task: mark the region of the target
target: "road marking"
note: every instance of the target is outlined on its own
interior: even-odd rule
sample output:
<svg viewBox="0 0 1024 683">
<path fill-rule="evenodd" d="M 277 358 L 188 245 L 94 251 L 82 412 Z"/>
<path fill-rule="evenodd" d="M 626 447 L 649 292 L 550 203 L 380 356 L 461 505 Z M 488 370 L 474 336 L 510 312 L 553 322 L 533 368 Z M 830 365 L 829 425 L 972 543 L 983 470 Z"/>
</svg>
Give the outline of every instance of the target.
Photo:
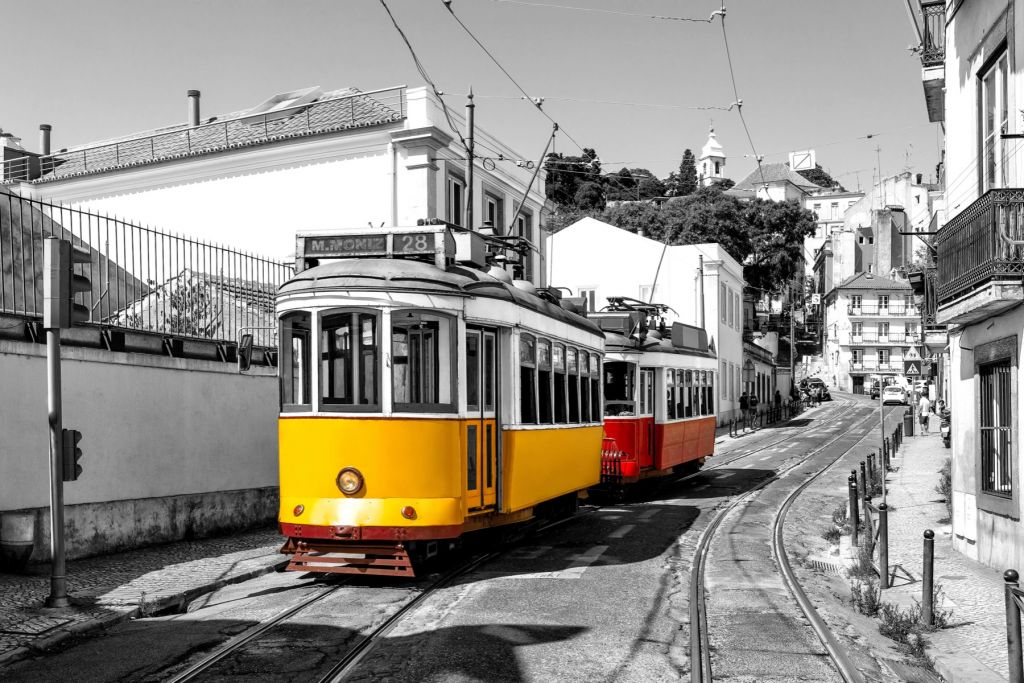
<svg viewBox="0 0 1024 683">
<path fill-rule="evenodd" d="M 624 537 L 626 535 L 635 528 L 635 525 L 630 524 L 626 524 L 621 526 L 614 531 L 609 534 L 607 538 L 612 538 L 616 539 Z"/>
<path fill-rule="evenodd" d="M 552 546 L 528 546 L 516 549 L 509 553 L 510 559 L 523 560 L 535 560 L 551 550 Z"/>
<path fill-rule="evenodd" d="M 642 521 L 648 521 L 658 514 L 659 514 L 660 510 L 656 509 L 650 509 L 639 515 L 638 519 Z"/>
<path fill-rule="evenodd" d="M 599 559 L 609 546 L 595 546 L 583 553 L 569 556 L 571 564 L 567 569 L 549 572 L 540 572 L 524 574 L 500 576 L 494 578 L 513 579 L 517 580 L 524 579 L 543 579 L 576 580 L 580 579 L 586 570 Z"/>
</svg>

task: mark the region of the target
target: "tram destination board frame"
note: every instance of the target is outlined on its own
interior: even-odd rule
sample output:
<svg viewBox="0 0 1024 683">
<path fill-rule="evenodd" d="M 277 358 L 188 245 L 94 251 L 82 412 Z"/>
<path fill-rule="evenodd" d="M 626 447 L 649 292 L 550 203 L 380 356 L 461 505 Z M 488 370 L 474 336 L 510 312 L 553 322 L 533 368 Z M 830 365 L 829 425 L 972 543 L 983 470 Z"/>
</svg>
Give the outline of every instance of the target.
<svg viewBox="0 0 1024 683">
<path fill-rule="evenodd" d="M 382 228 L 378 231 L 366 230 L 351 230 L 300 232 L 296 234 L 296 261 L 298 271 L 310 267 L 310 260 L 357 258 L 414 258 L 433 261 L 440 267 L 444 266 L 446 259 L 455 255 L 455 240 L 446 226 L 418 226 L 410 227 Z"/>
</svg>

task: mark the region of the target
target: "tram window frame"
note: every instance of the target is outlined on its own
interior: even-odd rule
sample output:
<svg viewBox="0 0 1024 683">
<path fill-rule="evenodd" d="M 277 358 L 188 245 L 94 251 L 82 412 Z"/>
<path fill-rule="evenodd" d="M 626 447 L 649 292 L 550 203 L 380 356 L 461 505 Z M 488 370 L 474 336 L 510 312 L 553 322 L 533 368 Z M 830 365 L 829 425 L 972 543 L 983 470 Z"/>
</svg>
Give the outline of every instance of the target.
<svg viewBox="0 0 1024 683">
<path fill-rule="evenodd" d="M 554 389 L 554 424 L 568 424 L 568 412 L 566 358 L 566 348 L 564 344 L 554 343 L 552 347 L 552 371 L 554 379 L 553 385 Z"/>
<path fill-rule="evenodd" d="M 589 364 L 590 352 L 580 349 L 579 354 L 580 402 L 580 424 L 588 424 L 594 421 L 591 412 L 591 401 L 590 397 L 591 391 L 589 377 L 590 362 Z"/>
<path fill-rule="evenodd" d="M 591 415 L 593 423 L 599 423 L 603 421 L 601 417 L 602 396 L 601 379 L 603 368 L 602 358 L 595 352 L 591 352 L 590 357 L 590 385 Z"/>
<path fill-rule="evenodd" d="M 536 347 L 537 353 L 537 380 L 538 402 L 538 424 L 554 424 L 553 390 L 552 347 L 552 341 L 548 339 L 538 338 Z"/>
<path fill-rule="evenodd" d="M 320 343 L 319 352 L 319 397 L 321 410 L 333 412 L 380 412 L 382 407 L 381 394 L 381 318 L 380 313 L 366 309 L 333 309 L 321 314 L 319 328 Z M 333 364 L 340 357 L 335 355 L 333 345 L 327 343 L 329 332 L 340 329 L 346 321 L 349 325 L 350 342 L 347 359 L 342 359 L 343 367 L 347 372 L 347 388 L 352 395 L 347 399 L 326 394 L 329 389 L 333 395 L 330 375 L 337 370 Z M 365 378 L 367 368 L 372 368 L 372 400 L 367 400 Z M 364 325 L 367 321 L 372 323 L 372 341 L 368 345 L 365 341 L 365 330 Z"/>
<path fill-rule="evenodd" d="M 534 335 L 522 332 L 519 336 L 520 395 L 520 424 L 538 424 L 538 412 L 536 382 L 536 357 L 537 339 Z"/>
<path fill-rule="evenodd" d="M 677 419 L 677 413 L 675 397 L 676 387 L 675 383 L 676 381 L 675 377 L 676 371 L 673 369 L 666 369 L 665 374 L 666 412 L 666 419 L 671 420 Z"/>
<path fill-rule="evenodd" d="M 678 374 L 681 399 L 681 403 L 680 418 L 692 418 L 694 415 L 694 391 L 693 393 L 694 378 L 692 370 L 684 370 Z"/>
<path fill-rule="evenodd" d="M 456 317 L 443 312 L 421 309 L 398 309 L 391 313 L 389 361 L 392 392 L 392 408 L 395 413 L 448 413 L 457 411 L 456 364 L 456 354 L 458 346 L 455 342 L 457 332 Z M 398 355 L 396 347 L 396 330 L 413 324 L 426 325 L 427 329 L 433 331 L 435 340 L 433 344 L 434 355 L 432 359 L 433 371 L 427 371 L 433 386 L 432 398 L 437 400 L 398 401 L 399 389 L 397 385 L 399 365 L 413 363 L 413 345 L 410 341 L 404 357 Z M 425 367 L 422 357 L 415 366 L 419 369 Z M 420 373 L 420 387 L 424 386 L 424 373 Z M 417 349 L 422 353 L 424 348 L 422 339 Z M 482 344 L 478 351 L 483 351 Z M 400 357 L 408 360 L 399 361 Z"/>
<path fill-rule="evenodd" d="M 706 410 L 704 414 L 708 416 L 714 415 L 714 371 L 707 371 L 705 392 L 706 398 Z"/>
<path fill-rule="evenodd" d="M 279 391 L 280 407 L 282 412 L 304 412 L 312 409 L 311 372 L 312 313 L 304 311 L 285 313 L 279 320 L 280 358 L 279 364 L 280 384 Z M 298 386 L 296 385 L 294 372 L 296 368 L 296 341 L 299 347 L 298 366 L 301 373 Z M 304 400 L 293 401 L 296 389 L 300 391 Z"/>
<path fill-rule="evenodd" d="M 568 395 L 568 421 L 571 425 L 580 423 L 580 395 L 579 354 L 579 350 L 573 347 L 566 347 L 566 371 Z"/>
<path fill-rule="evenodd" d="M 636 383 L 637 364 L 627 361 L 615 360 L 605 362 L 602 373 L 604 392 L 604 412 L 605 417 L 630 416 L 637 415 L 636 392 Z"/>
</svg>

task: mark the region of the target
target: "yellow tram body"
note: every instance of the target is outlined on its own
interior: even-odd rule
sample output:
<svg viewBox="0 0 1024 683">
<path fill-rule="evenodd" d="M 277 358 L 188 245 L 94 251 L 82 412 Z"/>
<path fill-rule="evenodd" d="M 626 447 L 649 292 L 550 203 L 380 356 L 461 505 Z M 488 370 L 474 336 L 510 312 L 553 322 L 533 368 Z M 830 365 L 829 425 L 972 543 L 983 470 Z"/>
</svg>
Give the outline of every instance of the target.
<svg viewBox="0 0 1024 683">
<path fill-rule="evenodd" d="M 467 532 L 531 519 L 540 505 L 574 504 L 578 494 L 600 481 L 602 431 L 600 376 L 604 335 L 596 325 L 559 304 L 557 297 L 508 278 L 503 271 L 482 264 L 458 265 L 450 226 L 425 226 L 366 236 L 299 236 L 299 264 L 310 264 L 279 290 L 281 407 L 279 422 L 280 529 L 288 539 L 281 551 L 292 555 L 290 570 L 412 575 L 414 559 L 428 555 Z M 313 253 L 324 262 L 309 262 Z M 401 253 L 398 244 L 413 245 Z"/>
</svg>

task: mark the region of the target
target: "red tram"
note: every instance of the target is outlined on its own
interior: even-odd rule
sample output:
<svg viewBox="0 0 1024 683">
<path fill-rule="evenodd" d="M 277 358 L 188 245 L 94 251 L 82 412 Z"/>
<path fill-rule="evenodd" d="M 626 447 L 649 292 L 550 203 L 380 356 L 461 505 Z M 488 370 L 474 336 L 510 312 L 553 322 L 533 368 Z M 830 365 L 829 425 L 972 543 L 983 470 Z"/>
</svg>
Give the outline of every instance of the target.
<svg viewBox="0 0 1024 683">
<path fill-rule="evenodd" d="M 608 485 L 630 484 L 646 478 L 699 470 L 706 458 L 713 455 L 716 423 L 714 394 L 716 355 L 709 346 L 706 330 L 675 322 L 667 335 L 664 325 L 651 330 L 648 323 L 664 314 L 665 307 L 623 298 L 610 298 L 610 309 L 590 316 L 606 333 L 606 352 L 603 376 L 605 442 L 602 457 L 602 483 Z"/>
</svg>

